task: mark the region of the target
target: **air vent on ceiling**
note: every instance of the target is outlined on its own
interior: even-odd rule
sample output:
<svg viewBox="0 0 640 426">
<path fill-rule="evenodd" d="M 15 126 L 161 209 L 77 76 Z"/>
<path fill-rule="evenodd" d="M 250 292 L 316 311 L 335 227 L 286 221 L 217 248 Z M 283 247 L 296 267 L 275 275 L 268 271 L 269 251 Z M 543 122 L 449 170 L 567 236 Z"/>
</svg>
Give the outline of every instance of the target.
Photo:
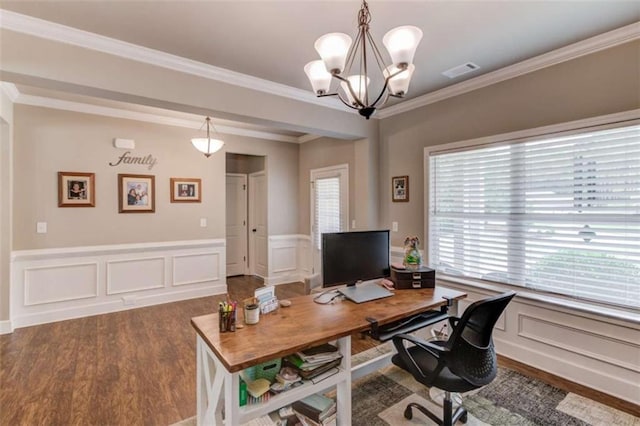
<svg viewBox="0 0 640 426">
<path fill-rule="evenodd" d="M 457 66 L 443 72 L 442 74 L 450 78 L 454 78 L 462 75 L 476 70 L 480 68 L 477 64 L 471 62 L 467 62 L 467 63 Z"/>
</svg>

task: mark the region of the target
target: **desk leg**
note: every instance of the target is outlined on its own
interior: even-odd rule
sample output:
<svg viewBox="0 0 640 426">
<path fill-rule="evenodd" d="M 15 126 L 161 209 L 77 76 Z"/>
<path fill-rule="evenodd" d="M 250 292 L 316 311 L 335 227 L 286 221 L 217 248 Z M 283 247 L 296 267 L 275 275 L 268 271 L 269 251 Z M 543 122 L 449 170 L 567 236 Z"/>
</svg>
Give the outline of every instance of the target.
<svg viewBox="0 0 640 426">
<path fill-rule="evenodd" d="M 197 337 L 197 414 L 196 419 L 197 425 L 223 424 L 222 413 L 222 390 L 225 382 L 232 383 L 231 374 L 227 372 L 200 337 Z M 215 369 L 212 383 L 211 364 L 211 360 Z"/>
<path fill-rule="evenodd" d="M 351 375 L 349 374 L 348 379 L 342 381 L 337 384 L 337 424 L 340 425 L 351 426 Z M 343 354 L 341 365 L 344 371 L 351 372 L 351 335 L 338 339 L 338 351 Z"/>
</svg>

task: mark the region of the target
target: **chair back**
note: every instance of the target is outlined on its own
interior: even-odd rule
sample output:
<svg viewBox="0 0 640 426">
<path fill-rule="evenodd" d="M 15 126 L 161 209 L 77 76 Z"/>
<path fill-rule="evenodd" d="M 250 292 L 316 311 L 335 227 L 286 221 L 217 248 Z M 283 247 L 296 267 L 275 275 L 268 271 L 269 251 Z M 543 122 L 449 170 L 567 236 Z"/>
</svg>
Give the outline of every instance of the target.
<svg viewBox="0 0 640 426">
<path fill-rule="evenodd" d="M 510 301 L 515 295 L 515 291 L 502 294 L 475 302 L 467 308 L 456 325 L 446 345 L 450 350 L 447 356 L 446 364 L 453 373 L 476 386 L 483 386 L 491 382 L 497 374 L 497 360 L 492 338 L 492 332 L 496 322 Z"/>
</svg>

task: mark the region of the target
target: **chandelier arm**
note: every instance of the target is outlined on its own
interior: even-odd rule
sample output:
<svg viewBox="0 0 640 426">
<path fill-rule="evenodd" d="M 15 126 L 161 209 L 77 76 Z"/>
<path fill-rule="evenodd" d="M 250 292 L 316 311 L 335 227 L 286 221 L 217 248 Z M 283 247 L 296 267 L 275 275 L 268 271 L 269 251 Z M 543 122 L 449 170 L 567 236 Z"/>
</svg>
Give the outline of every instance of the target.
<svg viewBox="0 0 640 426">
<path fill-rule="evenodd" d="M 375 107 L 383 97 L 386 94 L 385 100 L 382 102 L 385 103 L 388 97 L 388 92 L 387 88 L 388 86 L 388 82 L 386 78 L 385 81 L 383 88 L 382 88 L 380 93 L 376 99 L 371 105 L 371 107 Z"/>
<path fill-rule="evenodd" d="M 367 37 L 374 53 L 374 57 L 381 72 L 385 69 L 384 62 L 381 53 L 373 39 L 373 38 L 369 32 L 366 33 Z"/>
<path fill-rule="evenodd" d="M 341 102 L 348 107 L 355 110 L 359 110 L 361 108 L 352 105 L 350 104 L 341 96 L 339 92 L 336 92 L 336 95 Z M 363 108 L 362 104 L 360 104 Z"/>
<path fill-rule="evenodd" d="M 335 92 L 333 93 L 328 93 L 317 95 L 317 97 L 326 97 L 333 96 L 337 97 L 340 101 L 348 107 L 352 109 L 359 110 L 360 108 L 352 106 L 347 102 L 344 99 L 340 94 L 339 92 Z"/>
<path fill-rule="evenodd" d="M 366 106 L 368 105 L 364 105 L 361 100 L 355 93 L 351 84 L 349 80 L 337 74 L 332 74 L 332 76 L 345 83 L 355 102 L 362 108 L 368 107 Z M 339 92 L 336 92 L 341 99 L 346 105 L 351 106 L 350 104 L 346 102 L 339 96 Z M 358 109 L 360 108 L 356 108 L 354 109 Z"/>
<path fill-rule="evenodd" d="M 357 50 L 357 46 L 359 45 L 362 35 L 359 30 L 356 38 L 351 47 L 348 53 L 343 72 L 347 77 L 350 72 L 354 62 L 356 56 Z"/>
</svg>

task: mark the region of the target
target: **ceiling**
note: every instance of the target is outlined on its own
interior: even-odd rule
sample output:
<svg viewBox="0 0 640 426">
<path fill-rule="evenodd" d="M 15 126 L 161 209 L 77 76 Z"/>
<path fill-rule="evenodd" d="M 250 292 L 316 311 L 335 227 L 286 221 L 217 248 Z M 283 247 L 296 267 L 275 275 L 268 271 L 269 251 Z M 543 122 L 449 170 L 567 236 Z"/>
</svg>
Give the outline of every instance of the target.
<svg viewBox="0 0 640 426">
<path fill-rule="evenodd" d="M 312 90 L 302 68 L 306 63 L 318 58 L 312 44 L 320 35 L 336 31 L 354 35 L 360 1 L 306 1 L 66 1 L 12 1 L 2 0 L 1 8 L 83 30 L 300 89 Z M 371 31 L 380 48 L 384 50 L 381 40 L 385 32 L 399 25 L 416 25 L 423 30 L 424 36 L 415 56 L 416 67 L 407 98 L 415 98 L 611 30 L 640 21 L 640 2 L 607 0 L 581 1 L 382 1 L 370 0 L 369 7 L 372 16 Z M 481 69 L 451 80 L 440 73 L 446 70 L 469 61 L 479 65 Z"/>
</svg>

